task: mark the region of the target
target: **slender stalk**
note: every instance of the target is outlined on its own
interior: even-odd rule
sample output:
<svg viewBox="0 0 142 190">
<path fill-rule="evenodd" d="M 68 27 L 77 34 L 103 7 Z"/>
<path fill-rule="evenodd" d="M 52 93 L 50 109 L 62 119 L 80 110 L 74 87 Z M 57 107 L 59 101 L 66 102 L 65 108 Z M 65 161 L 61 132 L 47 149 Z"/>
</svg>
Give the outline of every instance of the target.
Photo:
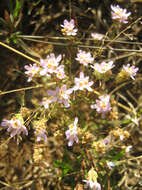
<svg viewBox="0 0 142 190">
<path fill-rule="evenodd" d="M 22 56 L 31 61 L 35 63 L 40 64 L 40 62 L 32 58 L 21 52 L 17 50 L 2 42 L 0 42 L 0 45 L 16 53 L 21 56 Z"/>
<path fill-rule="evenodd" d="M 44 87 L 44 85 L 36 85 L 38 86 L 33 86 L 24 88 L 16 89 L 3 92 L 0 92 L 0 96 L 3 95 L 11 93 L 23 91 L 32 89 Z"/>
</svg>

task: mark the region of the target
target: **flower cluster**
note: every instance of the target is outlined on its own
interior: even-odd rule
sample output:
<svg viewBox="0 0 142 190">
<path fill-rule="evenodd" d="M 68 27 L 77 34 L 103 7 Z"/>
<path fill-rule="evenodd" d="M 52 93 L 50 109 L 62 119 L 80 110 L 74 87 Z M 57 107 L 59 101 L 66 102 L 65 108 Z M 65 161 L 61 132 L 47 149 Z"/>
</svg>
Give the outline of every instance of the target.
<svg viewBox="0 0 142 190">
<path fill-rule="evenodd" d="M 40 66 L 39 66 L 36 64 L 31 65 L 31 63 L 28 67 L 28 65 L 25 65 L 25 69 L 28 71 L 25 71 L 25 74 L 27 74 L 29 78 L 28 77 L 28 82 L 30 82 L 31 81 L 33 77 L 35 77 L 39 75 L 42 76 L 46 76 L 50 77 L 52 75 L 50 74 L 55 74 L 58 79 L 62 79 L 66 77 L 64 70 L 64 65 L 59 65 L 62 58 L 62 56 L 60 55 L 56 57 L 54 53 L 52 53 L 45 58 L 47 59 L 40 59 Z"/>
<path fill-rule="evenodd" d="M 102 114 L 102 116 L 103 118 L 105 114 L 111 110 L 110 100 L 109 102 L 110 98 L 110 96 L 106 94 L 98 97 L 100 98 L 97 100 L 96 99 L 96 104 L 91 105 L 92 110 L 93 109 L 96 109 L 97 112 Z"/>
<path fill-rule="evenodd" d="M 23 123 L 22 119 L 18 119 L 14 118 L 10 120 L 3 120 L 1 124 L 2 127 L 8 127 L 7 131 L 10 132 L 10 136 L 13 137 L 16 135 L 18 135 L 22 133 L 22 132 L 26 135 L 28 135 L 28 131 L 27 129 L 23 124 Z"/>
<path fill-rule="evenodd" d="M 128 18 L 131 14 L 129 11 L 128 14 L 126 9 L 123 9 L 118 6 L 120 5 L 115 6 L 111 5 L 111 9 L 112 9 L 111 13 L 112 15 L 112 19 L 113 19 L 120 22 L 124 23 L 128 23 L 127 18 L 128 20 Z"/>
<path fill-rule="evenodd" d="M 64 67 L 64 65 L 59 65 L 60 62 L 62 58 L 62 56 L 60 55 L 57 57 L 55 57 L 54 53 L 52 53 L 45 58 L 47 59 L 40 59 L 41 70 L 40 73 L 41 76 L 51 76 L 49 75 L 55 73 L 57 77 L 57 78 L 61 79 L 65 78 Z"/>
<path fill-rule="evenodd" d="M 86 51 L 79 50 L 79 54 L 78 52 L 76 60 L 78 61 L 85 66 L 88 66 L 88 64 L 93 62 L 94 58 L 92 57 L 90 52 L 86 52 Z"/>
<path fill-rule="evenodd" d="M 74 20 L 73 19 L 70 21 L 69 21 L 65 19 L 64 22 L 63 26 L 61 23 L 61 27 L 64 29 L 61 30 L 64 35 L 71 36 L 75 36 L 77 33 L 78 29 L 75 28 Z"/>
<path fill-rule="evenodd" d="M 77 144 L 79 140 L 77 136 L 78 132 L 77 126 L 78 120 L 77 116 L 74 121 L 75 122 L 69 125 L 69 129 L 65 132 L 66 138 L 68 141 L 68 146 L 72 146 L 74 142 L 74 140 Z"/>
</svg>

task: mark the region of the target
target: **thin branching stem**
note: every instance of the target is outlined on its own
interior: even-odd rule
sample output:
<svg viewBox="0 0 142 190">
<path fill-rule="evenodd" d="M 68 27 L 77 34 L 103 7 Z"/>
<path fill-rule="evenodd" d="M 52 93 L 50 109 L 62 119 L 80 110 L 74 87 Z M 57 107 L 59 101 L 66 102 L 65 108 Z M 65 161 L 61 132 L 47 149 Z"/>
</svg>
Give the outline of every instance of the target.
<svg viewBox="0 0 142 190">
<path fill-rule="evenodd" d="M 21 56 L 22 56 L 27 59 L 35 63 L 40 64 L 40 62 L 35 59 L 34 59 L 19 51 L 14 48 L 13 48 L 6 44 L 2 42 L 0 42 L 0 45 L 16 53 Z"/>
</svg>

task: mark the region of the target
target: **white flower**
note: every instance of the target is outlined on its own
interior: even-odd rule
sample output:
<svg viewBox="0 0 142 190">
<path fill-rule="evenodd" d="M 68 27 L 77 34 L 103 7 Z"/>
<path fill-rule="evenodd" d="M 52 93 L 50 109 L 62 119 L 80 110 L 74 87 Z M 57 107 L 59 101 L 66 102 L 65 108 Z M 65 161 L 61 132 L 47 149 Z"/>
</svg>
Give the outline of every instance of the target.
<svg viewBox="0 0 142 190">
<path fill-rule="evenodd" d="M 102 114 L 102 117 L 104 117 L 105 113 L 109 112 L 111 109 L 110 101 L 108 100 L 110 100 L 110 96 L 106 94 L 98 97 L 100 98 L 97 100 L 96 99 L 96 104 L 91 105 L 92 110 L 93 109 L 96 109 L 97 112 Z"/>
<path fill-rule="evenodd" d="M 107 165 L 110 170 L 113 169 L 111 168 L 116 166 L 117 165 L 113 162 L 107 162 Z"/>
<path fill-rule="evenodd" d="M 91 37 L 95 40 L 101 40 L 105 37 L 104 36 L 103 34 L 95 33 L 91 33 Z"/>
<path fill-rule="evenodd" d="M 74 28 L 75 26 L 73 18 L 71 21 L 69 21 L 65 19 L 64 22 L 64 24 L 60 26 L 64 29 L 61 30 L 64 35 L 71 36 L 75 36 L 77 33 L 78 29 Z"/>
<path fill-rule="evenodd" d="M 48 100 L 50 101 L 50 98 L 52 102 L 54 102 L 63 103 L 66 108 L 70 107 L 69 101 L 70 95 L 71 94 L 73 90 L 71 89 L 67 89 L 66 85 L 63 85 L 61 88 L 57 87 L 56 86 L 56 90 L 48 90 L 47 93 L 50 97 Z M 48 102 L 47 103 L 48 105 Z"/>
<path fill-rule="evenodd" d="M 114 67 L 113 62 L 114 61 L 111 61 L 107 63 L 105 62 L 100 63 L 102 64 L 96 63 L 92 66 L 91 67 L 96 71 L 103 74 L 104 73 L 110 70 Z"/>
<path fill-rule="evenodd" d="M 130 152 L 131 148 L 132 150 L 132 145 L 130 145 L 126 147 L 125 151 L 126 153 Z"/>
<path fill-rule="evenodd" d="M 78 52 L 76 60 L 80 62 L 82 64 L 86 66 L 90 63 L 92 63 L 94 59 L 91 55 L 91 53 L 89 52 L 84 51 L 80 50 L 79 49 L 79 54 Z"/>
<path fill-rule="evenodd" d="M 9 120 L 3 120 L 1 124 L 1 126 L 6 127 L 8 127 L 7 131 L 10 132 L 10 136 L 13 137 L 13 136 L 21 134 L 22 132 L 26 135 L 28 135 L 28 131 L 26 127 L 24 126 L 22 121 L 19 119 L 13 119 Z"/>
<path fill-rule="evenodd" d="M 74 121 L 74 123 L 69 125 L 69 129 L 65 132 L 66 138 L 66 139 L 70 141 L 68 141 L 68 146 L 72 146 L 74 142 L 74 140 L 77 144 L 79 140 L 77 136 L 78 132 L 77 128 L 78 118 L 76 117 Z"/>
<path fill-rule="evenodd" d="M 54 53 L 52 53 L 45 58 L 47 59 L 40 59 L 40 64 L 42 68 L 41 72 L 40 70 L 40 75 L 48 75 L 50 72 L 50 74 L 52 73 L 56 73 L 58 68 L 59 62 L 61 61 L 62 57 L 60 54 L 58 57 L 57 56 L 56 58 Z"/>
<path fill-rule="evenodd" d="M 128 73 L 129 76 L 134 80 L 136 79 L 134 77 L 139 69 L 140 68 L 138 68 L 133 65 L 134 66 L 130 66 L 130 64 L 126 64 L 128 65 L 123 65 L 123 69 L 124 69 L 126 73 Z"/>
<path fill-rule="evenodd" d="M 94 82 L 93 81 L 89 82 L 89 77 L 87 76 L 88 77 L 84 77 L 84 73 L 82 72 L 80 72 L 80 78 L 76 78 L 74 79 L 75 83 L 75 85 L 73 89 L 76 91 L 77 90 L 81 90 L 88 89 L 86 90 L 91 91 L 94 90 L 90 87 L 92 86 Z"/>
<path fill-rule="evenodd" d="M 31 65 L 25 65 L 24 68 L 28 71 L 25 71 L 25 75 L 26 73 L 29 77 L 27 81 L 30 82 L 35 75 L 37 75 L 37 74 L 39 70 L 39 66 L 36 65 L 38 64 L 32 64 L 34 65 L 29 64 Z"/>
<path fill-rule="evenodd" d="M 123 23 L 128 23 L 127 18 L 128 20 L 128 18 L 131 14 L 129 11 L 128 14 L 126 9 L 123 9 L 118 6 L 120 5 L 115 6 L 111 5 L 112 13 L 111 11 L 112 17 L 112 19 L 116 20 Z"/>
</svg>

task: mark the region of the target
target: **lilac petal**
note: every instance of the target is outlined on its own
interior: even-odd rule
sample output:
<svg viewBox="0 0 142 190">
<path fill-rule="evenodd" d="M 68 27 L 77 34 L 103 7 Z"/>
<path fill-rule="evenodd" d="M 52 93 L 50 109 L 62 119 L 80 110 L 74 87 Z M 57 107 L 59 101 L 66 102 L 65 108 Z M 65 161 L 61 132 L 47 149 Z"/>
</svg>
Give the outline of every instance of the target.
<svg viewBox="0 0 142 190">
<path fill-rule="evenodd" d="M 93 110 L 94 109 L 96 108 L 96 104 L 94 104 L 90 106 Z"/>
<path fill-rule="evenodd" d="M 55 92 L 57 91 L 49 90 L 48 89 L 47 94 L 51 96 L 56 96 L 57 93 Z"/>
<path fill-rule="evenodd" d="M 71 138 L 68 143 L 68 146 L 72 146 L 74 142 L 73 138 L 72 140 Z"/>
<path fill-rule="evenodd" d="M 66 108 L 70 107 L 70 103 L 69 105 L 68 100 L 63 100 L 64 105 Z"/>
<path fill-rule="evenodd" d="M 80 78 L 84 78 L 84 73 L 82 72 L 80 72 Z"/>
<path fill-rule="evenodd" d="M 11 137 L 15 136 L 17 134 L 17 130 L 12 130 L 10 136 Z"/>
<path fill-rule="evenodd" d="M 76 126 L 78 122 L 78 117 L 75 117 L 74 125 Z"/>
</svg>

